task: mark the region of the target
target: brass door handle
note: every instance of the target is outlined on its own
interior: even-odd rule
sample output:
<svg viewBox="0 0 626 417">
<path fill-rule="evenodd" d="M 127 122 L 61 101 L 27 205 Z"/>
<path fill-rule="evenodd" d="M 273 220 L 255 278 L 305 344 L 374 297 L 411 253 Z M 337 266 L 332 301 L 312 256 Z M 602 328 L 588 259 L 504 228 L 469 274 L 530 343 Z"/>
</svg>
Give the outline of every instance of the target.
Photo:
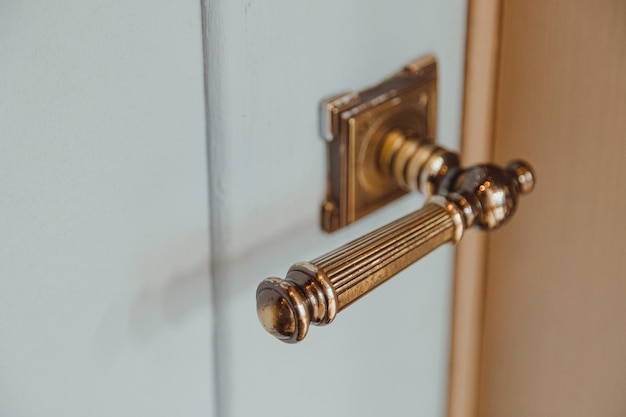
<svg viewBox="0 0 626 417">
<path fill-rule="evenodd" d="M 420 258 L 447 242 L 458 243 L 466 229 L 473 226 L 487 230 L 494 230 L 509 220 L 516 210 L 518 195 L 530 192 L 534 186 L 535 178 L 531 167 L 523 161 L 515 161 L 502 168 L 492 164 L 475 165 L 466 169 L 460 168 L 458 155 L 425 140 L 419 140 L 402 131 L 393 131 L 385 135 L 378 156 L 379 168 L 405 189 L 419 190 L 430 196 L 423 208 L 309 262 L 296 263 L 288 271 L 285 279 L 267 277 L 257 288 L 257 311 L 260 322 L 269 333 L 287 343 L 297 343 L 306 336 L 310 324 L 325 325 L 333 321 L 337 313 Z"/>
<path fill-rule="evenodd" d="M 326 325 L 333 321 L 337 313 L 420 258 L 447 242 L 458 243 L 466 229 L 474 226 L 486 230 L 496 229 L 509 220 L 516 210 L 518 195 L 528 193 L 534 188 L 535 178 L 532 168 L 523 161 L 513 161 L 504 168 L 491 164 L 476 165 L 465 169 L 460 167 L 458 155 L 433 143 L 436 117 L 437 65 L 435 56 L 426 56 L 410 63 L 393 75 L 374 86 L 359 92 L 350 92 L 331 97 L 321 103 L 321 131 L 328 144 L 329 177 L 326 199 L 322 207 L 322 228 L 330 232 L 345 226 L 410 191 L 422 192 L 429 197 L 423 208 L 309 262 L 296 263 L 288 271 L 285 279 L 267 278 L 259 284 L 256 295 L 258 318 L 268 332 L 287 343 L 297 343 L 305 337 L 311 324 Z"/>
</svg>

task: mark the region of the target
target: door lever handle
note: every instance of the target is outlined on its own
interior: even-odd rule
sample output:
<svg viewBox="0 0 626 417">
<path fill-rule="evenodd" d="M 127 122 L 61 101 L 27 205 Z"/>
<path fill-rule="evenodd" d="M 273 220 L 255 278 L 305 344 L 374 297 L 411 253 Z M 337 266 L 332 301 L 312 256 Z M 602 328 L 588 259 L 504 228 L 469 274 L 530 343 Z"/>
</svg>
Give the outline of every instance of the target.
<svg viewBox="0 0 626 417">
<path fill-rule="evenodd" d="M 509 220 L 516 210 L 519 195 L 528 193 L 534 188 L 535 176 L 529 164 L 520 160 L 513 161 L 504 168 L 491 164 L 481 164 L 461 169 L 458 155 L 426 140 L 419 140 L 402 131 L 394 130 L 386 135 L 378 153 L 378 167 L 401 187 L 408 190 L 419 190 L 430 196 L 422 208 L 309 262 L 296 263 L 288 271 L 285 278 L 267 278 L 260 283 L 256 293 L 258 317 L 262 325 L 270 334 L 287 343 L 295 343 L 304 339 L 311 324 L 326 325 L 333 321 L 337 313 L 433 250 L 447 242 L 456 243 L 461 239 L 465 230 L 473 226 L 485 230 L 494 230 Z"/>
</svg>

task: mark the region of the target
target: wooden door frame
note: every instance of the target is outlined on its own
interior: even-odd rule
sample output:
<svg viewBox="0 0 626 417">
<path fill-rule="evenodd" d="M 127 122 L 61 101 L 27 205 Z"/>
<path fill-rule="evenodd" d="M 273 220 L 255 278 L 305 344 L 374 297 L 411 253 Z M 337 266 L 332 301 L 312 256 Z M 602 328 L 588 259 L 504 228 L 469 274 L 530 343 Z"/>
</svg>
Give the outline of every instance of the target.
<svg viewBox="0 0 626 417">
<path fill-rule="evenodd" d="M 448 417 L 474 417 L 477 413 L 482 332 L 483 328 L 484 298 L 488 236 L 481 231 L 470 231 L 457 248 L 454 284 L 448 406 Z M 467 33 L 461 152 L 464 165 L 492 160 L 494 126 L 501 25 L 501 0 L 469 0 L 467 8 Z"/>
</svg>

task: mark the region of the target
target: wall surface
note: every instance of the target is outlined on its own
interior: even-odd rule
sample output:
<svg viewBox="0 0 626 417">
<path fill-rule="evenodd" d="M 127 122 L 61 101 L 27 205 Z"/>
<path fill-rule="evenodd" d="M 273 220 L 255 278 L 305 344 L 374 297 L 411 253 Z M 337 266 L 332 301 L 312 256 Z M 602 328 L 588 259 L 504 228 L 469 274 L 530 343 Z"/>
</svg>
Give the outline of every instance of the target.
<svg viewBox="0 0 626 417">
<path fill-rule="evenodd" d="M 366 416 L 399 415 L 441 416 L 445 414 L 453 248 L 445 246 L 343 312 L 326 328 L 313 328 L 300 346 L 285 345 L 264 333 L 256 318 L 255 291 L 259 281 L 268 276 L 282 276 L 294 261 L 310 259 L 420 206 L 422 199 L 412 196 L 330 237 L 319 230 L 319 208 L 324 193 L 325 145 L 318 135 L 317 106 L 322 97 L 348 89 L 358 89 L 379 81 L 412 59 L 433 52 L 438 55 L 440 67 L 438 141 L 458 150 L 461 113 L 465 24 L 465 1 L 404 1 L 366 2 L 354 0 L 294 1 L 205 1 L 213 253 L 216 284 L 219 391 L 220 411 L 222 416 Z"/>
<path fill-rule="evenodd" d="M 201 22 L 200 5 L 195 1 L 38 1 L 0 1 L 0 416 L 213 416 L 212 316 L 209 274 L 208 205 Z"/>
<path fill-rule="evenodd" d="M 626 305 L 623 298 L 626 293 L 626 182 L 623 175 L 626 142 L 626 4 L 621 0 L 595 1 L 511 1 L 503 2 L 501 50 L 495 125 L 495 161 L 505 161 L 514 157 L 523 157 L 534 164 L 538 178 L 535 191 L 520 202 L 520 210 L 509 226 L 490 235 L 487 278 L 479 416 L 626 416 Z"/>
</svg>

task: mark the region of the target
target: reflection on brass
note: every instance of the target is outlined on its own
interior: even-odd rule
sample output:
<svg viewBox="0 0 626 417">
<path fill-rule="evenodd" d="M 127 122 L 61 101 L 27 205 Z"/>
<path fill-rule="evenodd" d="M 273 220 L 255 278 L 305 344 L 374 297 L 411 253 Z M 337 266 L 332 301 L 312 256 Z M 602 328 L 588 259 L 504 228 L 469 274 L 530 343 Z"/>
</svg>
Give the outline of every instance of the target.
<svg viewBox="0 0 626 417">
<path fill-rule="evenodd" d="M 405 194 L 407 190 L 379 169 L 377 157 L 383 140 L 392 129 L 398 129 L 429 141 L 435 137 L 436 115 L 436 95 L 437 69 L 435 57 L 430 56 L 414 61 L 392 76 L 375 86 L 362 91 L 341 94 L 323 101 L 321 105 L 321 135 L 327 140 L 328 152 L 328 181 L 326 197 L 322 207 L 322 227 L 325 231 L 332 232 L 353 222 Z"/>
<path fill-rule="evenodd" d="M 257 292 L 257 312 L 262 325 L 270 333 L 286 343 L 294 343 L 303 339 L 307 333 L 309 324 L 324 325 L 330 323 L 338 312 L 374 288 L 440 245 L 453 239 L 455 232 L 455 225 L 446 209 L 436 204 L 427 204 L 424 208 L 406 216 L 310 262 L 296 263 L 288 270 L 286 279 L 268 278 L 259 285 Z"/>
<path fill-rule="evenodd" d="M 340 311 L 397 273 L 444 243 L 460 241 L 466 228 L 474 226 L 487 230 L 496 229 L 509 220 L 516 210 L 518 195 L 530 192 L 534 185 L 534 175 L 530 166 L 522 161 L 513 161 L 504 168 L 490 164 L 476 165 L 466 169 L 459 168 L 456 154 L 431 144 L 404 138 L 400 146 L 389 147 L 390 155 L 379 155 L 389 166 L 385 169 L 405 188 L 422 190 L 432 195 L 422 208 L 310 262 L 296 263 L 288 271 L 285 279 L 269 278 L 261 282 L 257 290 L 257 311 L 261 323 L 268 332 L 287 343 L 296 343 L 306 336 L 310 324 L 323 325 L 330 323 Z M 405 169 L 396 167 L 400 160 Z M 405 146 L 409 141 L 416 146 Z"/>
<path fill-rule="evenodd" d="M 310 324 L 321 325 L 329 324 L 340 311 L 425 255 L 447 242 L 458 243 L 466 229 L 474 226 L 486 230 L 494 230 L 507 222 L 516 211 L 518 195 L 533 191 L 535 176 L 531 167 L 523 161 L 513 161 L 504 168 L 491 164 L 480 164 L 465 169 L 460 167 L 458 154 L 434 144 L 426 135 L 434 130 L 434 93 L 436 70 L 434 58 L 416 61 L 380 85 L 361 93 L 343 94 L 324 103 L 322 122 L 324 136 L 329 142 L 330 177 L 328 197 L 323 207 L 323 225 L 328 232 L 342 227 L 408 191 L 419 191 L 429 196 L 423 208 L 309 262 L 296 263 L 288 271 L 285 279 L 268 278 L 261 282 L 257 290 L 257 311 L 260 322 L 269 333 L 286 343 L 296 343 L 306 336 Z"/>
</svg>

